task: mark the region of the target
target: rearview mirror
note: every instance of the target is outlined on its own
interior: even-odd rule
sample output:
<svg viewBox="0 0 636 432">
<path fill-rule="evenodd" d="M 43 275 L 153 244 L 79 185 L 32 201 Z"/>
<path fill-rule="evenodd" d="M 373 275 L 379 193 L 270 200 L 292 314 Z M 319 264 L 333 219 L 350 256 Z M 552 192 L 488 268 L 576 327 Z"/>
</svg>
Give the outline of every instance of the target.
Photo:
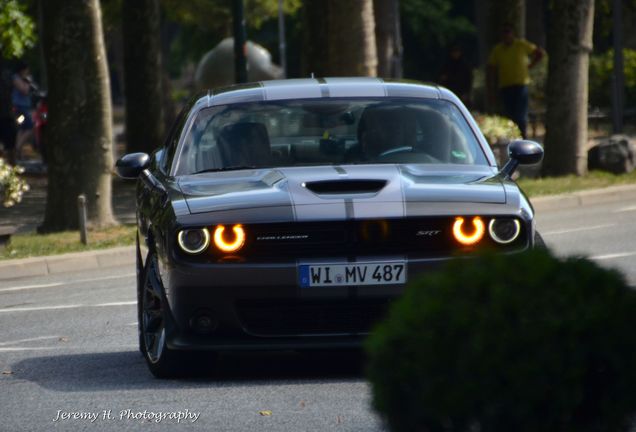
<svg viewBox="0 0 636 432">
<path fill-rule="evenodd" d="M 508 177 L 512 175 L 518 166 L 519 164 L 526 165 L 538 164 L 543 159 L 544 151 L 542 147 L 536 142 L 528 140 L 516 140 L 509 143 L 508 150 L 509 160 L 503 168 L 500 173 Z"/>
<path fill-rule="evenodd" d="M 117 175 L 125 179 L 135 179 L 149 166 L 150 158 L 147 153 L 132 153 L 122 156 L 115 164 Z"/>
</svg>

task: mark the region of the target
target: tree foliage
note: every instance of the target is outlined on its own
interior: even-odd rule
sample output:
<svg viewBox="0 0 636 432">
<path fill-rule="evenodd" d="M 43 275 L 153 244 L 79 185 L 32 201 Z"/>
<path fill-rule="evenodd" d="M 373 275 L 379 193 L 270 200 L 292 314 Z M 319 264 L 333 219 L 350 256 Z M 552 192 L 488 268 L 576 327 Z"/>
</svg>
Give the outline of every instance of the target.
<svg viewBox="0 0 636 432">
<path fill-rule="evenodd" d="M 192 0 L 188 1 L 174 0 L 161 0 L 162 10 L 168 20 L 178 24 L 180 28 L 172 41 L 170 48 L 170 55 L 165 64 L 171 72 L 175 72 L 182 65 L 188 61 L 197 61 L 224 38 L 232 35 L 232 21 L 231 2 L 224 0 Z M 245 16 L 248 40 L 252 32 L 257 31 L 269 20 L 276 18 L 278 13 L 278 0 L 245 0 Z M 283 5 L 284 14 L 295 15 L 302 4 L 302 0 L 284 0 Z"/>
<path fill-rule="evenodd" d="M 465 16 L 453 16 L 453 2 L 450 0 L 403 0 L 401 3 L 402 13 L 412 30 L 423 45 L 434 43 L 445 45 L 449 44 L 458 37 L 467 34 L 474 33 L 475 29 L 471 23 Z"/>
<path fill-rule="evenodd" d="M 437 81 L 440 69 L 446 57 L 448 46 L 454 42 L 462 42 L 467 55 L 471 48 L 477 48 L 474 39 L 476 29 L 467 17 L 472 7 L 472 2 L 456 2 L 449 0 L 400 0 L 402 23 L 402 30 L 404 50 L 404 77 L 425 80 Z M 477 58 L 468 55 L 469 60 L 476 62 Z M 468 3 L 468 9 L 461 9 L 466 7 Z"/>
<path fill-rule="evenodd" d="M 16 0 L 0 0 L 0 54 L 6 58 L 10 58 L 14 57 L 18 58 L 22 56 L 26 50 L 34 46 L 36 39 L 35 26 L 33 21 L 26 11 L 26 5 Z"/>
<path fill-rule="evenodd" d="M 611 82 L 614 66 L 614 50 L 611 49 L 603 53 L 592 55 L 590 59 L 590 71 L 589 75 L 590 97 L 590 105 L 594 107 L 601 107 L 606 108 L 611 106 L 610 94 Z M 628 107 L 636 107 L 636 50 L 628 49 L 623 49 L 624 67 L 625 102 Z"/>
</svg>

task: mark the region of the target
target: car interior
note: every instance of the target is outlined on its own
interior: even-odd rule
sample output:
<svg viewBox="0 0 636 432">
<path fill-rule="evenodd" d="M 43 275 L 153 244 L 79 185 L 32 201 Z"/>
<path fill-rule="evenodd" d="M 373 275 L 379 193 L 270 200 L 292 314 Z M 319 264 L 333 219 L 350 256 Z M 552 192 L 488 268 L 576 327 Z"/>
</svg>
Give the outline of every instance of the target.
<svg viewBox="0 0 636 432">
<path fill-rule="evenodd" d="M 181 161 L 187 173 L 197 173 L 203 171 L 267 167 L 373 163 L 446 164 L 485 164 L 485 157 L 472 132 L 459 113 L 453 115 L 426 104 L 364 101 L 365 103 L 337 103 L 325 107 L 318 104 L 283 106 L 272 105 L 269 109 L 251 110 L 241 106 L 231 106 L 194 124 L 191 132 L 183 147 Z"/>
</svg>

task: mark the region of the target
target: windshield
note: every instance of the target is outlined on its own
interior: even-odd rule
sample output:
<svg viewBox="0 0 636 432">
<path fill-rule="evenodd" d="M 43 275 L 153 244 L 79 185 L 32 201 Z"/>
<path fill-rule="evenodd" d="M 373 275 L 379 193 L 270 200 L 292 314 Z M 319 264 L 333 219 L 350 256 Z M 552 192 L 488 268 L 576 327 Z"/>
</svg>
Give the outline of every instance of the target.
<svg viewBox="0 0 636 432">
<path fill-rule="evenodd" d="M 487 165 L 487 161 L 475 136 L 462 115 L 454 105 L 444 100 L 382 98 L 346 100 L 329 99 L 293 100 L 248 103 L 219 106 L 201 110 L 181 147 L 175 174 L 182 175 L 203 172 L 251 168 L 379 163 L 456 164 Z"/>
</svg>

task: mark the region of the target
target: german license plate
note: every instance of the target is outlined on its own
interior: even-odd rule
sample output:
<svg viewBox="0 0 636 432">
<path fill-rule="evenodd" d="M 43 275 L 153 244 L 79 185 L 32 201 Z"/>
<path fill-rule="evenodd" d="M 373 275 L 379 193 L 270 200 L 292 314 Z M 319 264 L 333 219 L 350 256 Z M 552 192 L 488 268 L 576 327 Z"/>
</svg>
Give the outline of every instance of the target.
<svg viewBox="0 0 636 432">
<path fill-rule="evenodd" d="M 358 263 L 339 264 L 299 265 L 299 282 L 301 287 L 348 286 L 402 284 L 406 283 L 406 263 L 402 261 L 394 261 L 390 262 Z"/>
</svg>

